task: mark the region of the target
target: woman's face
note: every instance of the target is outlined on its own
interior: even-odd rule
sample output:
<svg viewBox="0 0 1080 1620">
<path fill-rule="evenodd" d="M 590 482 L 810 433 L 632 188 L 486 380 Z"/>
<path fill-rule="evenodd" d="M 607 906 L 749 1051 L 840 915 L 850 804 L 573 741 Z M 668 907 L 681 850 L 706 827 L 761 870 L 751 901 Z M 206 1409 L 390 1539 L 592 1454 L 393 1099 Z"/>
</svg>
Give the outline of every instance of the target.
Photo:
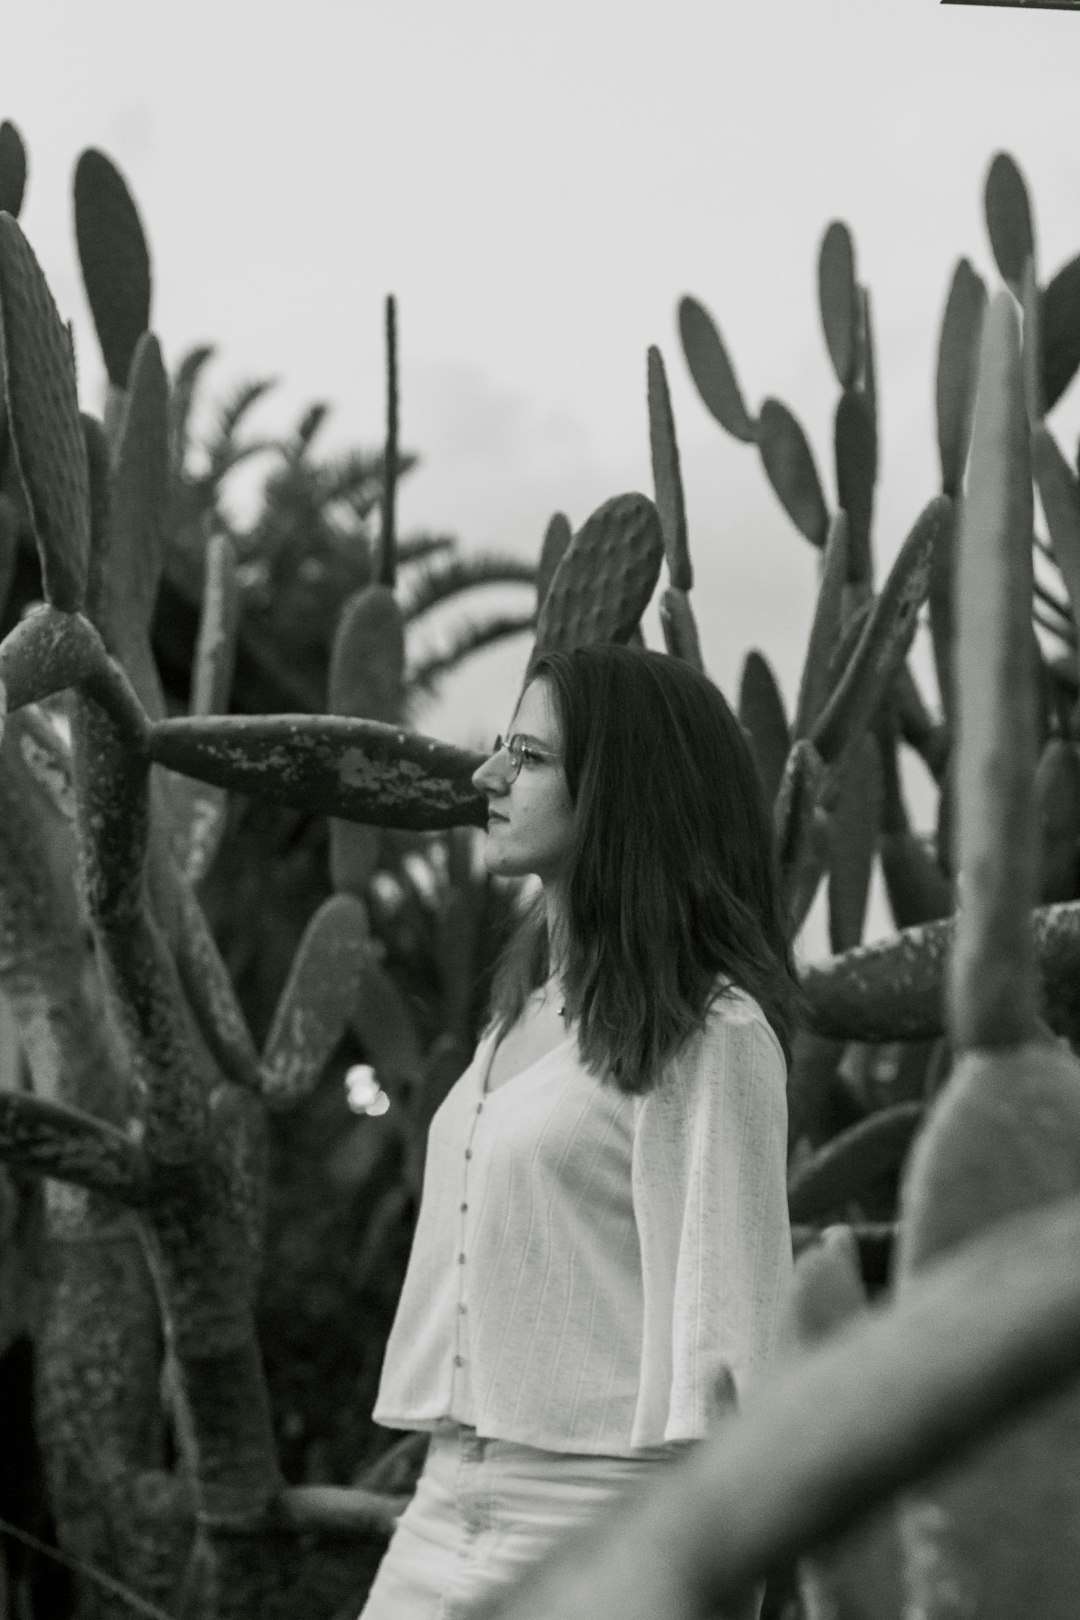
<svg viewBox="0 0 1080 1620">
<path fill-rule="evenodd" d="M 509 782 L 510 758 L 505 748 L 489 758 L 473 775 L 474 785 L 488 798 L 489 818 L 483 858 L 489 873 L 505 876 L 537 875 L 545 882 L 558 876 L 569 852 L 573 823 L 573 809 L 561 760 L 562 740 L 554 707 L 545 682 L 537 678 L 526 687 L 505 737 L 520 736 L 526 752 L 517 778 Z"/>
</svg>

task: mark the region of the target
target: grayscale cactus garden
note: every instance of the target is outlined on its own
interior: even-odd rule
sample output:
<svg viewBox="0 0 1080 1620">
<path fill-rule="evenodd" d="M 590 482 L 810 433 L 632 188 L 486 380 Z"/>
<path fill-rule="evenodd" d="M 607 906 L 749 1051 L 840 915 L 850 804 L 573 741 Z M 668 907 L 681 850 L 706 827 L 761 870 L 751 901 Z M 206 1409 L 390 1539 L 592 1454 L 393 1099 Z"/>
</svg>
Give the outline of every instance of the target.
<svg viewBox="0 0 1080 1620">
<path fill-rule="evenodd" d="M 669 374 L 686 366 L 704 412 L 762 463 L 762 503 L 775 498 L 820 565 L 797 696 L 786 703 L 766 649 L 746 647 L 734 702 L 770 804 L 791 940 L 825 890 L 830 954 L 801 968 L 805 1005 L 789 1077 L 789 1200 L 797 1270 L 784 1356 L 741 1411 L 718 1399 L 715 1432 L 635 1507 L 529 1582 L 502 1613 L 618 1620 L 735 1614 L 762 1577 L 769 1620 L 1075 1620 L 1080 1578 L 1080 559 L 1077 460 L 1050 423 L 1080 364 L 1080 256 L 1050 274 L 1039 264 L 1033 203 L 1017 161 L 999 152 L 980 175 L 994 284 L 961 258 L 942 292 L 933 413 L 941 487 L 912 491 L 906 535 L 880 536 L 874 521 L 880 431 L 871 301 L 849 226 L 834 220 L 805 251 L 836 391 L 831 476 L 821 476 L 802 425 L 780 398 L 747 399 L 737 376 L 738 332 L 701 286 L 641 360 L 651 455 L 638 492 L 615 491 L 576 528 L 555 509 L 532 562 L 462 549 L 450 535 L 399 535 L 395 498 L 417 458 L 399 442 L 397 305 L 385 306 L 386 413 L 378 451 L 321 452 L 322 403 L 282 438 L 255 434 L 249 414 L 271 385 L 256 377 L 218 399 L 210 429 L 195 431 L 214 351 L 196 348 L 168 369 L 154 324 L 152 256 L 129 185 L 105 152 L 86 149 L 73 167 L 74 238 L 109 384 L 98 415 L 79 392 L 71 327 L 19 218 L 29 167 L 21 133 L 0 126 L 0 990 L 6 1015 L 0 1091 L 0 1618 L 170 1616 L 177 1620 L 342 1620 L 356 1614 L 422 1463 L 426 1436 L 387 1437 L 369 1418 L 419 1201 L 428 1123 L 478 1039 L 484 978 L 517 912 L 515 885 L 487 877 L 478 857 L 477 753 L 427 733 L 417 716 L 444 678 L 484 646 L 518 637 L 522 678 L 539 652 L 595 641 L 643 642 L 642 613 L 657 599 L 665 651 L 705 667 Z M 407 658 L 406 630 L 446 603 L 459 605 L 457 631 L 437 653 Z M 535 589 L 534 608 L 478 617 L 473 593 L 492 582 Z M 937 795 L 931 824 L 916 828 L 904 785 L 913 758 Z M 894 931 L 863 941 L 873 871 L 881 872 Z M 227 493 L 241 465 L 263 480 L 243 522 Z M 934 689 L 913 672 L 918 627 L 930 630 Z M 350 1110 L 346 1080 L 382 1101 Z"/>
</svg>

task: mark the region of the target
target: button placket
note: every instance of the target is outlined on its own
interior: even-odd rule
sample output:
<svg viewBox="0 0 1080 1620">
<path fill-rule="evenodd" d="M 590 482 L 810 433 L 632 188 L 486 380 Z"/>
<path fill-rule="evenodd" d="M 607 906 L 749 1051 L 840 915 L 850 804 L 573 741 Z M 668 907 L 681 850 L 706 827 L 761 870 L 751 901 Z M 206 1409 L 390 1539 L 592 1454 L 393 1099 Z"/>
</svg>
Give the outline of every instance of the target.
<svg viewBox="0 0 1080 1620">
<path fill-rule="evenodd" d="M 467 1307 L 463 1297 L 465 1285 L 465 1268 L 467 1261 L 466 1234 L 466 1219 L 469 1207 L 468 1196 L 468 1169 L 464 1168 L 462 1179 L 462 1197 L 459 1207 L 461 1221 L 457 1259 L 459 1278 L 459 1293 L 456 1317 L 454 1368 L 459 1369 L 465 1366 L 467 1358 L 464 1353 L 463 1332 L 463 1319 L 467 1314 Z M 472 1143 L 475 1137 L 476 1119 L 483 1111 L 483 1101 L 477 1101 L 472 1130 L 469 1137 L 469 1143 L 464 1150 L 464 1160 L 467 1164 L 473 1157 Z"/>
</svg>

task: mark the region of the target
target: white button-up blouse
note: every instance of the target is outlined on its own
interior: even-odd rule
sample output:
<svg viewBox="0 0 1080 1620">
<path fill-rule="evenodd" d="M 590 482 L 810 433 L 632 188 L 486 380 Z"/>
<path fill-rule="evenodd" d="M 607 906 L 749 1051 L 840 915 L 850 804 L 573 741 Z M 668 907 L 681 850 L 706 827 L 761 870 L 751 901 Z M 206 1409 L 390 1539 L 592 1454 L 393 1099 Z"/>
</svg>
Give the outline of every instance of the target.
<svg viewBox="0 0 1080 1620">
<path fill-rule="evenodd" d="M 782 1049 L 756 1000 L 734 989 L 710 1006 L 704 1029 L 691 1036 L 651 1093 L 633 1096 L 601 1083 L 580 1064 L 574 1035 L 489 1094 L 484 1089 L 496 1038 L 490 1030 L 431 1120 L 418 1224 L 386 1352 L 372 1420 L 392 1429 L 440 1429 L 459 1421 L 483 1434 L 553 1451 L 624 1456 L 706 1435 L 715 1374 L 726 1361 L 741 1396 L 775 1351 L 793 1265 L 786 1193 L 786 1072 Z"/>
</svg>

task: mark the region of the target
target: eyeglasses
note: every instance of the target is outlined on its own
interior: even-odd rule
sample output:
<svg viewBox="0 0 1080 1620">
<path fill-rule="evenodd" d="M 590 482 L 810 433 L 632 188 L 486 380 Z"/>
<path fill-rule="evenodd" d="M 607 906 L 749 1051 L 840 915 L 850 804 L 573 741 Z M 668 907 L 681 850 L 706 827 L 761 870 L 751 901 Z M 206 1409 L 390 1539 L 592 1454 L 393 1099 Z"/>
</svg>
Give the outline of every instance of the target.
<svg viewBox="0 0 1080 1620">
<path fill-rule="evenodd" d="M 506 772 L 506 780 L 511 783 L 516 779 L 524 762 L 532 764 L 557 762 L 561 756 L 539 749 L 519 734 L 515 734 L 506 740 L 499 735 L 495 739 L 492 756 L 505 749 L 509 756 L 509 765 Z"/>
</svg>

